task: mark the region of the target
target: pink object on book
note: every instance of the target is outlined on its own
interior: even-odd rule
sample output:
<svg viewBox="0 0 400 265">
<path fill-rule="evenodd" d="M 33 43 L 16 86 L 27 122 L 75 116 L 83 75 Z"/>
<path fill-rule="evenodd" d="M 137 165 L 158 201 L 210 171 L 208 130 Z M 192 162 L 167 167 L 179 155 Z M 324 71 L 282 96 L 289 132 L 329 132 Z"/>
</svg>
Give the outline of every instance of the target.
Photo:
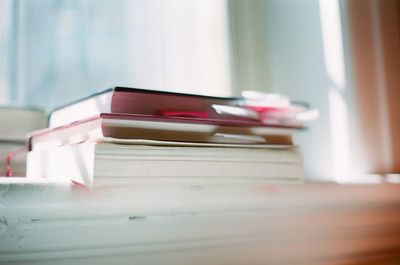
<svg viewBox="0 0 400 265">
<path fill-rule="evenodd" d="M 168 117 L 185 117 L 204 118 L 208 118 L 209 116 L 207 112 L 191 111 L 170 110 L 160 110 L 161 115 Z"/>
<path fill-rule="evenodd" d="M 12 172 L 12 167 L 11 162 L 14 157 L 19 154 L 24 153 L 28 151 L 26 147 L 22 147 L 12 152 L 10 152 L 7 154 L 6 161 L 6 176 L 8 177 L 12 177 L 13 173 Z"/>
<path fill-rule="evenodd" d="M 272 107 L 258 106 L 246 106 L 246 108 L 250 109 L 259 113 L 272 112 L 286 112 L 290 110 L 289 108 Z"/>
</svg>

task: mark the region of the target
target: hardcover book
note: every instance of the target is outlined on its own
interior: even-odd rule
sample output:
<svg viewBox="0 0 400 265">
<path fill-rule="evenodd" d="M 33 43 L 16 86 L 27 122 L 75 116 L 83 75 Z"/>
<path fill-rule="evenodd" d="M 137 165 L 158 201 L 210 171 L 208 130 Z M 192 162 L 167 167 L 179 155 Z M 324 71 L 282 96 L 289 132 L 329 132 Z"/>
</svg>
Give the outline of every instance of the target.
<svg viewBox="0 0 400 265">
<path fill-rule="evenodd" d="M 266 126 L 297 128 L 302 128 L 301 124 L 299 125 L 285 122 L 270 124 L 263 123 L 256 117 L 236 115 L 226 112 L 216 111 L 215 106 L 226 109 L 231 108 L 241 108 L 240 104 L 242 99 L 238 98 L 205 96 L 180 93 L 164 92 L 160 91 L 121 87 L 116 87 L 95 94 L 62 107 L 55 109 L 49 116 L 49 127 L 53 128 L 71 123 L 80 120 L 98 116 L 102 113 L 142 115 L 146 115 L 156 117 L 168 117 L 191 118 L 200 122 L 213 122 L 218 121 L 223 122 L 236 121 L 251 122 Z"/>
<path fill-rule="evenodd" d="M 31 133 L 29 139 L 29 149 L 31 150 L 51 147 L 68 144 L 72 144 L 88 140 L 100 140 L 104 138 L 135 139 L 140 139 L 170 141 L 193 142 L 221 143 L 268 144 L 291 145 L 293 129 L 266 126 L 257 121 L 238 120 L 230 119 L 221 120 L 213 119 L 202 119 L 186 117 L 162 117 L 153 115 L 121 114 L 103 113 L 98 116 L 69 124 L 55 128 L 51 128 L 37 131 Z"/>
</svg>

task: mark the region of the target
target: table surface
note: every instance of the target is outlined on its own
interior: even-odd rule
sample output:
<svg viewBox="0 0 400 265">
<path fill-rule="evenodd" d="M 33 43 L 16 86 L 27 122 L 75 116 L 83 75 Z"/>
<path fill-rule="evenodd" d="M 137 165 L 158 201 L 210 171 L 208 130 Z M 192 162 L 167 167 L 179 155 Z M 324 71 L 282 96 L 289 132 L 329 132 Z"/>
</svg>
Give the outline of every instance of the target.
<svg viewBox="0 0 400 265">
<path fill-rule="evenodd" d="M 309 183 L 302 186 L 279 186 L 259 185 L 255 186 L 223 185 L 192 186 L 188 185 L 140 185 L 105 187 L 92 190 L 62 182 L 51 182 L 38 181 L 33 183 L 23 179 L 1 179 L 0 184 L 0 264 L 74 264 L 78 263 L 99 264 L 303 264 L 367 264 L 389 260 L 396 262 L 400 257 L 400 186 L 395 184 L 373 185 L 342 185 L 322 183 Z"/>
</svg>

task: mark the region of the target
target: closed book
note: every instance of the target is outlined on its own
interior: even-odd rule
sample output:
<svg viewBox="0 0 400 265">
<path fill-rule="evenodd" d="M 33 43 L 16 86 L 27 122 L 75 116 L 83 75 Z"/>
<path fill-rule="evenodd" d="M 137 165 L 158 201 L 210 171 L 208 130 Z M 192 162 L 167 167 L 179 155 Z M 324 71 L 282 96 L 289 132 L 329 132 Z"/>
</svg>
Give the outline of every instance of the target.
<svg viewBox="0 0 400 265">
<path fill-rule="evenodd" d="M 112 183 L 128 183 L 201 184 L 227 184 L 240 183 L 244 184 L 277 183 L 298 183 L 302 181 L 303 172 L 301 154 L 295 146 L 243 145 L 191 143 L 187 144 L 181 142 L 143 141 L 126 140 L 125 145 L 123 140 L 107 139 L 101 142 L 87 142 L 31 151 L 28 155 L 28 178 L 53 178 L 70 179 L 75 182 L 91 187 L 95 185 L 96 181 L 103 182 L 108 179 Z"/>
<path fill-rule="evenodd" d="M 100 115 L 101 113 L 146 115 L 164 117 L 187 117 L 206 122 L 215 120 L 220 121 L 246 121 L 255 123 L 266 126 L 257 118 L 223 113 L 219 113 L 214 109 L 215 105 L 231 107 L 240 107 L 243 99 L 228 97 L 217 97 L 169 92 L 121 87 L 116 87 L 89 96 L 56 109 L 49 114 L 49 127 L 53 128 L 65 125 L 70 123 Z M 286 124 L 283 122 L 268 125 L 278 127 L 302 128 L 291 123 Z"/>
<path fill-rule="evenodd" d="M 224 104 L 231 105 L 238 101 L 236 98 L 215 97 L 178 93 L 132 88 L 121 87 L 115 87 L 100 92 L 56 109 L 50 113 L 49 120 L 50 127 L 55 127 L 67 124 L 71 122 L 104 113 L 136 114 L 153 115 L 159 115 L 164 111 L 186 111 L 188 116 L 206 116 L 210 118 L 222 118 L 223 116 L 217 114 L 212 108 L 212 104 Z"/>
<path fill-rule="evenodd" d="M 100 140 L 104 138 L 133 139 L 140 139 L 170 141 L 193 142 L 220 143 L 240 143 L 249 144 L 254 143 L 256 144 L 263 143 L 267 144 L 292 145 L 292 134 L 295 129 L 264 126 L 257 121 L 239 120 L 231 120 L 201 119 L 186 117 L 162 117 L 154 115 L 124 114 L 103 113 L 98 116 L 55 128 L 50 128 L 30 133 L 29 144 L 30 150 L 41 149 L 68 144 L 72 144 L 89 140 Z"/>
</svg>

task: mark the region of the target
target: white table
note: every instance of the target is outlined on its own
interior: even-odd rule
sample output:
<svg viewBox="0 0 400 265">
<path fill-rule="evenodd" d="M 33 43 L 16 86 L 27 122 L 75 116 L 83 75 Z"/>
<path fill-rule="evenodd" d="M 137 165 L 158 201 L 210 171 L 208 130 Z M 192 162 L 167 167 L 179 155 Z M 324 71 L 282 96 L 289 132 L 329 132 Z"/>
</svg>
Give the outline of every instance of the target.
<svg viewBox="0 0 400 265">
<path fill-rule="evenodd" d="M 358 185 L 343 186 L 332 184 L 307 184 L 301 187 L 247 186 L 212 186 L 208 187 L 163 185 L 116 187 L 103 188 L 91 191 L 71 186 L 67 183 L 30 183 L 25 180 L 1 180 L 0 181 L 0 264 L 223 264 L 347 264 L 352 261 L 361 264 L 376 260 L 380 262 L 400 260 L 400 185 Z"/>
</svg>

